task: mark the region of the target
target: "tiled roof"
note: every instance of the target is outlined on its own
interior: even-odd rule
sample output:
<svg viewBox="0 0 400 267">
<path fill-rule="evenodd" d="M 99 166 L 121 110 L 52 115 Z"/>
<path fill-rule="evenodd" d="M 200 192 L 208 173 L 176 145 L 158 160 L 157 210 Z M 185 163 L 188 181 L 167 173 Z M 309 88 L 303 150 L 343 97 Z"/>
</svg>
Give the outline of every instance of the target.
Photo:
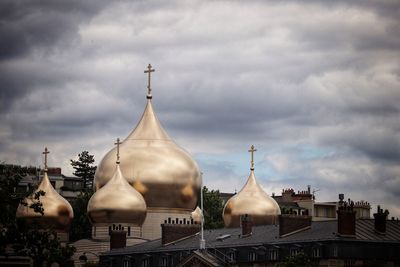
<svg viewBox="0 0 400 267">
<path fill-rule="evenodd" d="M 387 221 L 386 234 L 379 234 L 374 231 L 374 220 L 370 219 L 360 219 L 356 221 L 356 238 L 343 237 L 337 236 L 337 221 L 322 221 L 312 222 L 311 228 L 282 238 L 279 237 L 279 226 L 272 225 L 258 226 L 253 227 L 253 234 L 247 237 L 241 237 L 241 228 L 228 228 L 209 230 L 205 230 L 204 235 L 207 248 L 239 247 L 242 246 L 259 246 L 267 244 L 274 245 L 293 243 L 332 241 L 350 241 L 389 242 L 400 243 L 400 221 Z M 104 254 L 111 255 L 142 253 L 175 251 L 180 250 L 191 250 L 198 249 L 199 245 L 199 236 L 198 234 L 163 247 L 160 239 L 120 249 L 107 252 Z M 221 241 L 216 238 L 224 235 L 231 235 Z"/>
</svg>

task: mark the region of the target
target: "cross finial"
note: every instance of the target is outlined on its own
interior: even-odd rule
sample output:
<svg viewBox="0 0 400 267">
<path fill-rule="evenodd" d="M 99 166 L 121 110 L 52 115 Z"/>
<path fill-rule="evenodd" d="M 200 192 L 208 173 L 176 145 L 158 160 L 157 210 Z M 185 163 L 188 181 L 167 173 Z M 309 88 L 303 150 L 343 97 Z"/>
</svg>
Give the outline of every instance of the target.
<svg viewBox="0 0 400 267">
<path fill-rule="evenodd" d="M 48 168 L 46 167 L 48 167 L 47 164 L 47 154 L 51 153 L 50 152 L 47 148 L 46 146 L 44 152 L 41 153 L 44 154 L 44 169 L 46 172 Z"/>
<path fill-rule="evenodd" d="M 116 163 L 119 164 L 120 162 L 119 148 L 120 144 L 122 144 L 122 141 L 121 143 L 119 137 L 118 139 L 117 137 L 117 142 L 113 144 L 117 145 L 117 159 Z"/>
<path fill-rule="evenodd" d="M 144 73 L 148 73 L 148 87 L 147 85 L 148 91 L 147 98 L 150 99 L 152 98 L 151 91 L 151 72 L 155 72 L 155 69 L 152 69 L 152 67 L 150 63 L 147 68 L 148 69 L 144 71 Z"/>
<path fill-rule="evenodd" d="M 250 149 L 250 150 L 247 151 L 251 153 L 251 170 L 254 170 L 254 152 L 258 151 L 257 150 L 257 148 L 256 150 L 253 144 Z"/>
</svg>

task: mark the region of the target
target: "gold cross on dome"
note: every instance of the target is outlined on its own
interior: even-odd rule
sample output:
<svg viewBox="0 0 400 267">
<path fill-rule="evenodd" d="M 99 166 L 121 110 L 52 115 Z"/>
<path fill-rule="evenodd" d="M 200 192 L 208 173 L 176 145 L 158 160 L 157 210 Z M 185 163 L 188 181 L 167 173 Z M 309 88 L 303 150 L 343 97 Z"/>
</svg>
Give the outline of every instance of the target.
<svg viewBox="0 0 400 267">
<path fill-rule="evenodd" d="M 147 89 L 148 87 L 148 92 L 147 97 L 149 98 L 153 97 L 151 95 L 151 72 L 155 72 L 155 69 L 152 69 L 152 67 L 150 63 L 147 68 L 148 69 L 144 71 L 144 73 L 148 73 L 148 84 Z"/>
<path fill-rule="evenodd" d="M 257 150 L 257 148 L 256 150 L 253 144 L 250 149 L 250 150 L 247 151 L 251 153 L 251 170 L 254 170 L 254 152 L 258 151 Z"/>
<path fill-rule="evenodd" d="M 47 170 L 47 154 L 51 153 L 50 152 L 47 148 L 46 146 L 44 152 L 41 153 L 44 154 L 44 169 Z"/>
<path fill-rule="evenodd" d="M 119 148 L 120 144 L 122 144 L 122 141 L 121 143 L 119 137 L 118 139 L 117 137 L 117 142 L 113 144 L 117 145 L 117 164 L 121 163 L 120 162 Z"/>
</svg>

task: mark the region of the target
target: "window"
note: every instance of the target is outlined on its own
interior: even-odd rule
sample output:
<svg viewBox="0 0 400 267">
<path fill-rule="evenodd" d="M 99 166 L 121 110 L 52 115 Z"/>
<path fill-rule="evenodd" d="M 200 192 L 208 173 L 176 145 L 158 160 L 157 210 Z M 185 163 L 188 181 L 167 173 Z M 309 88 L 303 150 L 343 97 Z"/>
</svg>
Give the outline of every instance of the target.
<svg viewBox="0 0 400 267">
<path fill-rule="evenodd" d="M 290 251 L 290 256 L 292 257 L 296 256 L 299 252 L 299 249 L 297 248 L 291 248 Z"/>
<path fill-rule="evenodd" d="M 144 259 L 143 259 L 141 263 L 141 267 L 149 267 L 150 265 L 150 259 L 148 258 Z"/>
<path fill-rule="evenodd" d="M 130 267 L 130 261 L 128 259 L 124 259 L 126 260 L 123 260 L 123 267 Z"/>
<path fill-rule="evenodd" d="M 278 250 L 276 249 L 273 249 L 269 250 L 269 259 L 272 261 L 277 261 L 278 259 L 279 253 L 278 255 Z"/>
<path fill-rule="evenodd" d="M 236 253 L 233 251 L 232 251 L 227 254 L 229 262 L 233 262 L 232 263 L 236 261 Z"/>
<path fill-rule="evenodd" d="M 131 228 L 132 227 L 128 226 L 128 230 L 127 235 L 130 236 L 131 234 Z"/>
<path fill-rule="evenodd" d="M 355 267 L 355 260 L 345 260 L 344 263 L 344 267 Z"/>
<path fill-rule="evenodd" d="M 333 253 L 333 257 L 338 257 L 338 248 L 339 247 L 335 246 L 333 248 L 332 255 Z"/>
<path fill-rule="evenodd" d="M 250 262 L 255 261 L 256 261 L 256 252 L 254 251 L 250 251 L 248 255 L 248 259 Z"/>
<path fill-rule="evenodd" d="M 162 257 L 161 256 L 160 262 L 160 266 L 163 267 L 167 267 L 168 265 L 168 257 L 166 256 Z"/>
<path fill-rule="evenodd" d="M 321 248 L 319 247 L 314 247 L 312 250 L 312 257 L 315 258 L 320 258 L 321 256 Z"/>
</svg>

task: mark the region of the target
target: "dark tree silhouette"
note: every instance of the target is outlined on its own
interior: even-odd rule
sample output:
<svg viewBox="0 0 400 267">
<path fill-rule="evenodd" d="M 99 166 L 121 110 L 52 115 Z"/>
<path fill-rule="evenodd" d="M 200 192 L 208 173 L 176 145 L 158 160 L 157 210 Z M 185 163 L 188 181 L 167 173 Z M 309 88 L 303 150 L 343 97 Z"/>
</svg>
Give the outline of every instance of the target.
<svg viewBox="0 0 400 267">
<path fill-rule="evenodd" d="M 213 190 L 209 191 L 209 190 L 205 185 L 203 188 L 203 197 L 204 219 L 204 225 L 205 229 L 211 229 L 222 228 L 224 225 L 222 215 L 223 207 L 222 203 L 223 203 L 222 197 L 221 199 L 219 190 Z"/>
<path fill-rule="evenodd" d="M 83 187 L 85 191 L 92 190 L 93 186 L 93 181 L 95 173 L 97 166 L 93 166 L 94 161 L 95 163 L 94 156 L 90 155 L 88 151 L 83 151 L 82 153 L 78 154 L 78 160 L 70 160 L 71 164 L 71 165 L 75 170 L 74 175 L 83 179 Z"/>
</svg>

